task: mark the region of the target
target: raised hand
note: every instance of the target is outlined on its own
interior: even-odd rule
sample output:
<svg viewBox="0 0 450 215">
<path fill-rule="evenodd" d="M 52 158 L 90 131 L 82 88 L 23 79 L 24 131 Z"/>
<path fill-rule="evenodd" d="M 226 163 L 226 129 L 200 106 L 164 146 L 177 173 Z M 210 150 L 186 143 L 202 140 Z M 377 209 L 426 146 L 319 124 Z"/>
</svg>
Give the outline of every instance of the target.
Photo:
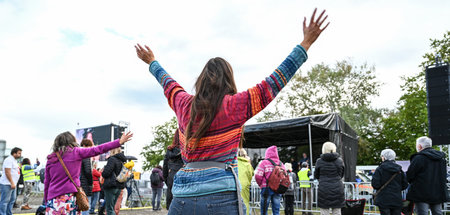
<svg viewBox="0 0 450 215">
<path fill-rule="evenodd" d="M 138 57 L 143 61 L 148 64 L 149 64 L 155 60 L 155 59 L 154 55 L 151 49 L 146 45 L 145 44 L 145 49 L 139 44 L 135 45 L 135 46 L 137 54 Z"/>
<path fill-rule="evenodd" d="M 311 19 L 308 26 L 306 24 L 306 17 L 304 18 L 303 27 L 304 38 L 300 45 L 307 50 L 308 50 L 310 46 L 314 43 L 321 33 L 327 28 L 330 23 L 329 21 L 321 30 L 322 23 L 323 24 L 324 23 L 328 16 L 327 14 L 323 19 L 323 16 L 325 12 L 325 10 L 322 11 L 322 12 L 317 19 L 318 20 L 315 20 L 315 16 L 317 9 L 316 7 L 311 17 Z"/>
<path fill-rule="evenodd" d="M 119 144 L 124 144 L 126 142 L 130 141 L 133 136 L 133 133 L 129 132 L 125 133 L 123 133 L 119 141 L 121 143 Z"/>
</svg>

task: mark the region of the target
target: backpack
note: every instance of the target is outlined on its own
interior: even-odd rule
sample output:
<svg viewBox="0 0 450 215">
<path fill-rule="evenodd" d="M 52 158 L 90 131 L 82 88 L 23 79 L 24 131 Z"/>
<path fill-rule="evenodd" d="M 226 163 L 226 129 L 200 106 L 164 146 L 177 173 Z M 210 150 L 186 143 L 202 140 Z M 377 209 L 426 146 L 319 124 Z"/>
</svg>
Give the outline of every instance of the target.
<svg viewBox="0 0 450 215">
<path fill-rule="evenodd" d="M 269 187 L 276 193 L 280 194 L 284 194 L 287 190 L 290 185 L 291 184 L 290 179 L 286 171 L 280 166 L 282 165 L 277 165 L 274 161 L 269 158 L 268 160 L 271 162 L 274 167 L 274 168 L 267 181 Z"/>
<path fill-rule="evenodd" d="M 124 166 L 122 166 L 121 172 L 119 174 L 116 178 L 117 181 L 121 183 L 122 183 L 126 182 L 129 177 L 130 177 L 131 173 L 131 171 L 127 168 Z"/>
<path fill-rule="evenodd" d="M 154 186 L 158 186 L 160 183 L 160 177 L 158 173 L 158 172 L 155 171 L 154 173 L 153 171 L 150 177 L 151 184 Z"/>
</svg>

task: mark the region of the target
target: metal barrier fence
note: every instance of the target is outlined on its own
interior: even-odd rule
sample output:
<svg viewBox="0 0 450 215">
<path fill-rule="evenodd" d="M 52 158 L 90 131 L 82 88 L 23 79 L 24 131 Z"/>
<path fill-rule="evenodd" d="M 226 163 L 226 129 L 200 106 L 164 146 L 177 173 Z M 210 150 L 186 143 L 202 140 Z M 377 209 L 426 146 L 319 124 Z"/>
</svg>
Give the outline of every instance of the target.
<svg viewBox="0 0 450 215">
<path fill-rule="evenodd" d="M 318 197 L 318 181 L 298 181 L 294 193 L 294 211 L 320 213 L 320 209 L 317 207 Z M 372 195 L 373 193 L 373 189 L 370 182 L 343 182 L 344 186 L 345 200 L 352 200 L 365 199 L 366 201 L 364 214 L 370 215 L 371 214 L 379 214 L 378 208 L 374 204 Z M 128 206 L 136 207 L 139 206 L 150 206 L 152 193 L 151 188 L 148 188 L 149 185 L 144 182 L 139 181 L 135 187 L 133 187 L 132 195 L 130 197 Z M 261 210 L 261 190 L 255 181 L 252 180 L 250 191 L 250 208 L 252 214 L 256 214 L 256 210 Z M 39 191 L 33 190 L 31 196 L 43 197 L 43 188 Z M 443 213 L 450 212 L 450 202 L 443 203 Z M 165 205 L 166 195 L 166 187 L 164 187 L 161 203 Z M 300 188 L 300 182 L 303 184 L 310 184 L 310 189 Z M 284 210 L 283 198 L 281 201 L 280 210 Z M 406 190 L 401 193 L 405 200 L 406 194 Z M 450 193 L 450 182 L 446 185 Z M 137 193 L 137 189 L 139 189 L 140 199 Z M 310 195 L 301 195 L 303 192 Z M 268 209 L 271 209 L 270 204 Z"/>
<path fill-rule="evenodd" d="M 300 188 L 300 181 L 299 181 L 294 191 L 294 211 L 303 212 L 307 212 L 320 213 L 320 208 L 317 207 L 318 197 L 318 181 L 301 181 L 302 185 L 306 183 L 310 185 L 309 189 Z M 378 208 L 374 204 L 372 195 L 374 190 L 370 182 L 344 182 L 344 191 L 346 200 L 353 200 L 364 199 L 366 200 L 364 214 L 370 215 L 371 214 L 379 214 Z M 251 184 L 250 193 L 250 209 L 252 214 L 256 214 L 256 210 L 261 210 L 261 190 L 255 181 L 253 180 Z M 443 212 L 450 212 L 450 202 L 448 202 L 443 204 Z M 284 210 L 284 204 L 282 198 L 281 203 L 280 210 Z M 406 191 L 402 191 L 402 195 L 404 199 L 406 196 Z M 301 192 L 306 192 L 310 195 L 301 195 Z M 450 188 L 450 184 L 447 184 L 447 187 Z M 271 209 L 270 204 L 268 209 Z"/>
</svg>

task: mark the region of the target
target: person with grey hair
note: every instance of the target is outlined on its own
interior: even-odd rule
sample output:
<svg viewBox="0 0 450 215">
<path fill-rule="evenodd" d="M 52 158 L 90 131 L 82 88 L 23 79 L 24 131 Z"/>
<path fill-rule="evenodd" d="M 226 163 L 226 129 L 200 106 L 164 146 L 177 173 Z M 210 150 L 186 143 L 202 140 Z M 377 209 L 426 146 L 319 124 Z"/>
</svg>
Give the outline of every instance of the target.
<svg viewBox="0 0 450 215">
<path fill-rule="evenodd" d="M 415 202 L 416 213 L 419 215 L 423 215 L 428 214 L 428 210 L 430 209 L 433 215 L 442 214 L 442 203 L 449 201 L 448 196 L 448 192 L 446 182 L 446 173 L 447 169 L 445 157 L 445 153 L 436 150 L 432 148 L 432 140 L 428 137 L 424 136 L 417 139 L 416 142 L 416 147 L 417 153 L 411 156 L 410 161 L 410 165 L 406 173 L 408 182 L 411 184 L 409 191 L 406 197 L 406 199 Z"/>
<path fill-rule="evenodd" d="M 400 215 L 402 207 L 402 196 L 401 194 L 402 190 L 406 189 L 408 185 L 405 174 L 402 170 L 402 167 L 395 162 L 396 153 L 391 149 L 384 149 L 381 153 L 382 162 L 376 170 L 372 178 L 372 187 L 377 190 L 374 204 L 378 206 L 381 214 L 392 215 Z"/>
<path fill-rule="evenodd" d="M 330 214 L 330 208 L 333 215 L 341 215 L 341 208 L 345 206 L 344 190 L 344 186 L 342 180 L 344 173 L 344 162 L 336 151 L 336 145 L 331 142 L 325 142 L 322 147 L 322 154 L 318 160 L 316 161 L 316 165 L 314 173 L 314 177 L 319 180 L 318 195 L 318 206 L 320 209 L 321 214 L 327 215 Z"/>
</svg>

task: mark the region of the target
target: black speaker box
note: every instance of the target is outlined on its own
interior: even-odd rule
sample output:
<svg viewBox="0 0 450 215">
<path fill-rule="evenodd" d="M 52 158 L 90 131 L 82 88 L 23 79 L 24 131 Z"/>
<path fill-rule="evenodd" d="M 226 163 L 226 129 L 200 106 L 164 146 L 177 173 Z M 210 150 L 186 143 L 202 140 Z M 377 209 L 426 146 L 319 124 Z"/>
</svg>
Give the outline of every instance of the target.
<svg viewBox="0 0 450 215">
<path fill-rule="evenodd" d="M 448 64 L 442 64 L 440 65 L 427 67 L 426 72 L 426 80 L 428 116 L 429 126 L 429 135 L 433 142 L 433 145 L 443 145 L 450 144 L 450 72 Z"/>
</svg>

